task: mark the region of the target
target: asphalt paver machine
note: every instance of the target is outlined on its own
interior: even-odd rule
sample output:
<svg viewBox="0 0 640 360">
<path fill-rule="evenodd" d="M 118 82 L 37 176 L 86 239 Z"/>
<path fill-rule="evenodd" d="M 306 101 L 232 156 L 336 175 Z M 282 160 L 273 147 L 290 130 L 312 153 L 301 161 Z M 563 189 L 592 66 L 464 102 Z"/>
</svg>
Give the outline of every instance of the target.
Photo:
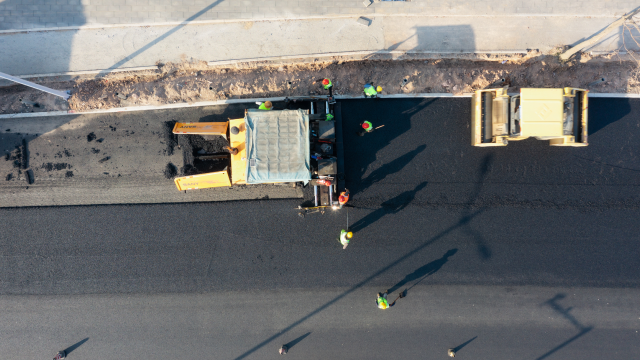
<svg viewBox="0 0 640 360">
<path fill-rule="evenodd" d="M 333 116 L 331 97 L 298 99 L 286 103 L 285 110 L 268 110 L 246 109 L 244 118 L 234 119 L 224 122 L 175 123 L 173 134 L 184 135 L 201 135 L 205 137 L 220 136 L 228 140 L 228 145 L 226 153 L 199 154 L 198 159 L 211 160 L 229 159 L 224 170 L 179 177 L 174 179 L 177 189 L 182 191 L 242 185 L 267 184 L 300 183 L 314 187 L 314 198 L 312 206 L 299 206 L 301 216 L 311 212 L 323 212 L 327 209 L 337 209 L 339 193 L 338 184 L 338 169 L 342 168 L 341 143 L 336 138 L 336 124 L 339 120 Z"/>
<path fill-rule="evenodd" d="M 481 147 L 496 146 L 506 146 L 509 141 L 515 141 L 533 137 L 539 140 L 549 140 L 551 146 L 571 146 L 576 147 L 588 145 L 588 90 L 574 88 L 548 89 L 522 88 L 519 95 L 508 95 L 506 87 L 499 89 L 489 89 L 476 91 L 472 98 L 472 116 L 471 137 L 472 145 Z"/>
</svg>

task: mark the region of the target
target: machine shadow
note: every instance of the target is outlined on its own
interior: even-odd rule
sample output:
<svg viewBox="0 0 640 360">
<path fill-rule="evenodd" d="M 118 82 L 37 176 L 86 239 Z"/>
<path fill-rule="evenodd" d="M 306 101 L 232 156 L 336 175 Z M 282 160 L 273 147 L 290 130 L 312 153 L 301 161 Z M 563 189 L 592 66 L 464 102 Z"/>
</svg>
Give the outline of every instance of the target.
<svg viewBox="0 0 640 360">
<path fill-rule="evenodd" d="M 536 359 L 537 360 L 541 360 L 545 359 L 553 354 L 559 350 L 567 346 L 574 341 L 591 331 L 593 327 L 584 325 L 577 320 L 570 312 L 573 308 L 571 307 L 565 308 L 561 306 L 558 302 L 566 297 L 566 294 L 558 293 L 552 298 L 544 302 L 543 305 L 550 306 L 554 311 L 558 313 L 572 324 L 579 332 L 575 335 L 552 349 L 547 352 Z"/>
<path fill-rule="evenodd" d="M 410 287 L 407 291 L 415 286 L 427 277 L 434 274 L 442 268 L 448 261 L 450 257 L 456 254 L 458 250 L 454 248 L 446 252 L 441 258 L 428 263 L 415 270 L 414 272 L 405 276 L 406 277 L 388 289 L 388 292 L 391 293 L 403 287 L 408 283 L 413 281 L 418 280 L 417 282 Z"/>
<path fill-rule="evenodd" d="M 631 107 L 628 98 L 589 98 L 589 118 L 588 131 L 589 135 L 592 135 L 609 125 L 627 116 L 631 111 Z"/>
</svg>

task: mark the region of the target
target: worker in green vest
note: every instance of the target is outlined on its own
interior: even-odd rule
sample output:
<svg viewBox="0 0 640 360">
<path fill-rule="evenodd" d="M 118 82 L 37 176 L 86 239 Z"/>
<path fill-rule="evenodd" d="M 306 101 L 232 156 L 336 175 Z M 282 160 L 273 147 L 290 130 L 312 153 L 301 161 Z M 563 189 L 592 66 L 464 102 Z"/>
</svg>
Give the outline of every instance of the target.
<svg viewBox="0 0 640 360">
<path fill-rule="evenodd" d="M 332 87 L 332 82 L 327 78 L 326 78 L 322 80 L 323 89 L 328 90 Z"/>
<path fill-rule="evenodd" d="M 326 114 L 326 118 L 325 121 L 330 121 L 334 119 L 334 115 L 330 114 Z"/>
<path fill-rule="evenodd" d="M 373 98 L 377 97 L 378 93 L 382 91 L 382 89 L 379 85 L 377 88 L 377 89 L 371 84 L 365 84 L 364 89 L 364 93 L 365 97 L 373 97 Z"/>
<path fill-rule="evenodd" d="M 265 101 L 267 102 L 263 102 L 259 107 L 259 110 L 272 110 L 272 102 L 270 101 Z"/>
<path fill-rule="evenodd" d="M 346 230 L 342 229 L 341 232 L 339 240 L 343 246 L 343 250 L 344 248 L 345 250 L 348 245 L 352 236 L 353 235 L 351 231 Z"/>
<path fill-rule="evenodd" d="M 357 132 L 356 132 L 358 136 L 363 136 L 367 133 L 369 133 L 373 131 L 373 127 L 371 122 L 367 121 L 363 121 L 365 122 L 361 123 L 362 130 Z"/>
<path fill-rule="evenodd" d="M 378 293 L 376 301 L 377 307 L 384 310 L 389 308 L 390 307 L 394 306 L 395 302 L 399 299 L 404 297 L 404 291 L 399 294 L 398 298 L 397 298 L 390 304 L 389 304 L 387 299 L 388 291 L 387 289 L 384 293 Z"/>
<path fill-rule="evenodd" d="M 389 304 L 387 299 L 388 291 L 388 290 L 383 293 L 378 293 L 376 301 L 378 308 L 383 310 L 387 309 L 395 304 L 395 300 L 393 303 Z"/>
</svg>

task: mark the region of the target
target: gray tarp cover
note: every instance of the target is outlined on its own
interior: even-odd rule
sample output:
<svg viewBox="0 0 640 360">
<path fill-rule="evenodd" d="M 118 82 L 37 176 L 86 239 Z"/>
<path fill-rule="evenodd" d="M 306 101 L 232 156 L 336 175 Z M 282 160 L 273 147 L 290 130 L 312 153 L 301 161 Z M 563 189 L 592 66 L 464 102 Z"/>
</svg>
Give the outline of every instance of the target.
<svg viewBox="0 0 640 360">
<path fill-rule="evenodd" d="M 280 111 L 248 111 L 245 116 L 246 132 L 246 141 L 247 163 L 246 180 L 248 184 L 255 184 L 271 182 L 293 182 L 304 181 L 305 183 L 311 179 L 310 169 L 309 118 L 306 110 L 282 110 Z"/>
</svg>

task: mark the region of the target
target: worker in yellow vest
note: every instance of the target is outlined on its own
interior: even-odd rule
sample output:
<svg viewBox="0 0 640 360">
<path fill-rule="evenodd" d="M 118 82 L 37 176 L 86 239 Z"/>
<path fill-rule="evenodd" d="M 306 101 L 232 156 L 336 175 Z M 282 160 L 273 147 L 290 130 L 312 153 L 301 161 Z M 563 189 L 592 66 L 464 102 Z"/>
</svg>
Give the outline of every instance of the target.
<svg viewBox="0 0 640 360">
<path fill-rule="evenodd" d="M 345 250 L 348 245 L 352 236 L 353 235 L 351 231 L 346 230 L 342 229 L 341 232 L 339 240 L 342 245 Z"/>
<path fill-rule="evenodd" d="M 259 107 L 259 110 L 272 110 L 272 102 L 270 101 L 265 101 L 267 102 L 263 102 Z"/>
<path fill-rule="evenodd" d="M 365 97 L 369 97 L 376 98 L 378 94 L 378 93 L 382 92 L 382 89 L 379 85 L 376 89 L 373 85 L 374 84 L 365 84 L 364 89 L 364 93 Z"/>
<path fill-rule="evenodd" d="M 387 300 L 388 290 L 383 293 L 378 293 L 376 303 L 379 309 L 383 309 L 383 310 L 387 309 L 392 306 L 394 306 L 395 302 L 400 298 L 404 298 L 404 291 L 399 294 L 398 298 L 396 298 L 390 305 Z"/>
</svg>

